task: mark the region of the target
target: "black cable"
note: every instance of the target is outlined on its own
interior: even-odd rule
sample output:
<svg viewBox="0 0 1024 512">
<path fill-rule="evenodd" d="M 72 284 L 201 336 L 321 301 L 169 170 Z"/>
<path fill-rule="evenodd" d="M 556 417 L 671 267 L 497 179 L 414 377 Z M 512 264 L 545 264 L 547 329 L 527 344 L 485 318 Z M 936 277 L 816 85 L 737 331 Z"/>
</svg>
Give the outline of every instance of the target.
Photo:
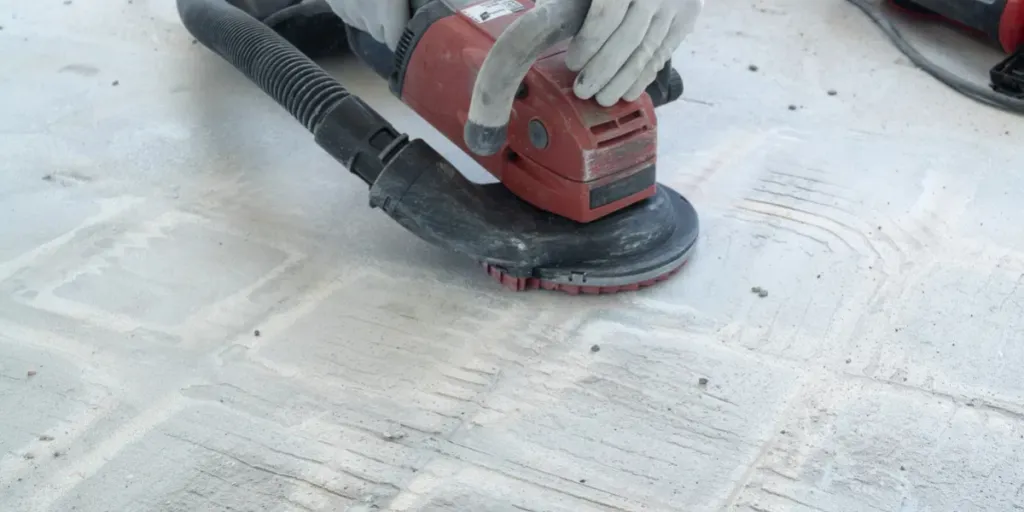
<svg viewBox="0 0 1024 512">
<path fill-rule="evenodd" d="M 923 55 L 907 41 L 902 32 L 890 19 L 888 14 L 883 11 L 874 0 L 847 0 L 870 17 L 873 22 L 886 34 L 900 51 L 905 55 L 917 66 L 951 88 L 977 101 L 1008 111 L 1018 113 L 1024 113 L 1024 101 L 1001 94 L 979 85 L 951 72 L 935 63 Z"/>
</svg>

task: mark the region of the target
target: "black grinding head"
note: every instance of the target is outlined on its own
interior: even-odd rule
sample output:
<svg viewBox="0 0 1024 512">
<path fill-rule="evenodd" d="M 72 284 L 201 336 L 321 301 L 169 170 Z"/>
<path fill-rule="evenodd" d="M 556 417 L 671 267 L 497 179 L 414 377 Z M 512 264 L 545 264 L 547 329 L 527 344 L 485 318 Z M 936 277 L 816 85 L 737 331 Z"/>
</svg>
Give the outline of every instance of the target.
<svg viewBox="0 0 1024 512">
<path fill-rule="evenodd" d="M 425 143 L 413 140 L 396 155 L 371 188 L 371 205 L 380 208 L 407 229 L 436 246 L 467 255 L 484 264 L 492 274 L 498 273 L 506 285 L 511 278 L 518 281 L 514 288 L 535 287 L 560 289 L 582 287 L 589 293 L 635 289 L 637 285 L 654 282 L 677 271 L 686 261 L 694 247 L 699 233 L 699 218 L 692 204 L 671 188 L 661 185 L 653 197 L 590 223 L 582 224 L 538 209 L 520 200 L 500 184 L 480 185 L 470 182 Z"/>
</svg>

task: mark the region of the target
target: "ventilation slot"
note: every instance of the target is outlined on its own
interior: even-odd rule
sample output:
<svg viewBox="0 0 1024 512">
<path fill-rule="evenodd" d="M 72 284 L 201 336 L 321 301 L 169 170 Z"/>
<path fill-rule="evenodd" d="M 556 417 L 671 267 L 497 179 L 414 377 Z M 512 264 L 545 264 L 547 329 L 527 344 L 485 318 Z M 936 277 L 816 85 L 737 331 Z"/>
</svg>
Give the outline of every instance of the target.
<svg viewBox="0 0 1024 512">
<path fill-rule="evenodd" d="M 621 125 L 627 124 L 631 122 L 639 119 L 643 117 L 642 111 L 637 110 L 629 114 L 618 119 L 618 123 Z"/>
<path fill-rule="evenodd" d="M 590 127 L 590 131 L 598 138 L 598 147 L 605 147 L 614 145 L 634 135 L 647 129 L 647 125 L 642 125 L 625 133 L 620 133 L 624 126 L 634 123 L 643 118 L 643 112 L 640 110 L 636 110 L 625 115 L 617 119 L 609 121 Z"/>
<path fill-rule="evenodd" d="M 639 133 L 646 131 L 646 127 L 641 127 L 636 129 L 620 135 L 615 136 L 611 138 L 604 140 L 600 140 L 597 145 L 598 148 L 602 148 L 615 145 Z"/>
<path fill-rule="evenodd" d="M 591 127 L 590 129 L 593 134 L 599 136 L 604 133 L 615 130 L 618 126 L 617 121 L 613 120 Z"/>
</svg>

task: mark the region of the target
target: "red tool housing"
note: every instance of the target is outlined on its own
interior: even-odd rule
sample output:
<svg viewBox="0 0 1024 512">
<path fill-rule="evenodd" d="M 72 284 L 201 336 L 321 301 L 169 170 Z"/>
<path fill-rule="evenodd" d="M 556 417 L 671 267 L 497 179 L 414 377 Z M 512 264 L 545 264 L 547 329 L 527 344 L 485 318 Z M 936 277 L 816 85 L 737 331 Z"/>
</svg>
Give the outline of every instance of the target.
<svg viewBox="0 0 1024 512">
<path fill-rule="evenodd" d="M 565 66 L 566 43 L 560 44 L 541 55 L 521 84 L 509 121 L 507 142 L 500 152 L 488 157 L 474 155 L 466 149 L 463 134 L 477 73 L 496 39 L 524 10 L 480 21 L 436 1 L 431 8 L 421 10 L 411 23 L 396 53 L 396 73 L 391 85 L 404 103 L 474 158 L 513 193 L 533 206 L 586 224 L 655 194 L 657 135 L 654 105 L 647 94 L 634 102 L 621 102 L 607 109 L 594 100 L 582 101 L 573 94 L 575 74 Z M 519 0 L 518 5 L 533 9 L 531 0 Z"/>
<path fill-rule="evenodd" d="M 914 10 L 922 10 L 936 14 L 968 29 L 978 32 L 999 45 L 1007 53 L 1013 53 L 1024 46 L 1024 0 L 889 0 L 893 5 Z"/>
</svg>

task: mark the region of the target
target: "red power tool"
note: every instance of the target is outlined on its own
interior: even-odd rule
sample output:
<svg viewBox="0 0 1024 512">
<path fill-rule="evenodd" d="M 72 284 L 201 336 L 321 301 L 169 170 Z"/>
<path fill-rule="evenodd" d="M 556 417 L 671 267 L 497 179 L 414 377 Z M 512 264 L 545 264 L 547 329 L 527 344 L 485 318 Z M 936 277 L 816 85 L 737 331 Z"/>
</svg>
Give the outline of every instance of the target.
<svg viewBox="0 0 1024 512">
<path fill-rule="evenodd" d="M 565 42 L 547 49 L 545 41 L 569 39 L 574 27 L 564 20 L 582 19 L 584 2 L 553 3 L 550 15 L 535 10 L 532 1 L 430 2 L 416 13 L 399 45 L 391 78 L 393 92 L 433 126 L 465 150 L 519 198 L 539 208 L 585 224 L 654 195 L 657 136 L 654 105 L 649 95 L 631 103 L 621 102 L 607 109 L 571 94 L 575 75 L 564 65 Z M 669 67 L 666 72 L 677 79 L 666 84 L 677 97 L 683 87 L 677 75 Z M 358 53 L 380 46 L 368 44 L 364 38 L 352 46 Z"/>
<path fill-rule="evenodd" d="M 691 204 L 670 188 L 656 183 L 657 124 L 654 109 L 681 96 L 683 83 L 669 63 L 639 100 L 604 108 L 592 100 L 579 100 L 572 91 L 575 74 L 565 66 L 566 41 L 581 29 L 591 0 L 559 0 L 536 5 L 530 0 L 415 0 L 409 5 L 413 14 L 395 53 L 365 34 L 343 26 L 322 1 L 262 0 L 280 5 L 260 7 L 255 0 L 178 0 L 179 14 L 194 37 L 240 69 L 312 131 L 319 145 L 370 186 L 370 203 L 427 242 L 474 258 L 504 285 L 517 290 L 539 287 L 577 293 L 602 293 L 636 289 L 672 275 L 685 263 L 697 240 L 699 219 Z M 483 186 L 470 182 L 422 140 L 411 140 L 307 58 L 340 49 L 339 36 L 346 38 L 348 49 L 388 81 L 392 92 L 501 181 Z"/>
<path fill-rule="evenodd" d="M 902 8 L 933 13 L 982 34 L 999 45 L 1008 54 L 1016 52 L 1024 42 L 1024 0 L 889 0 L 895 5 Z"/>
</svg>

